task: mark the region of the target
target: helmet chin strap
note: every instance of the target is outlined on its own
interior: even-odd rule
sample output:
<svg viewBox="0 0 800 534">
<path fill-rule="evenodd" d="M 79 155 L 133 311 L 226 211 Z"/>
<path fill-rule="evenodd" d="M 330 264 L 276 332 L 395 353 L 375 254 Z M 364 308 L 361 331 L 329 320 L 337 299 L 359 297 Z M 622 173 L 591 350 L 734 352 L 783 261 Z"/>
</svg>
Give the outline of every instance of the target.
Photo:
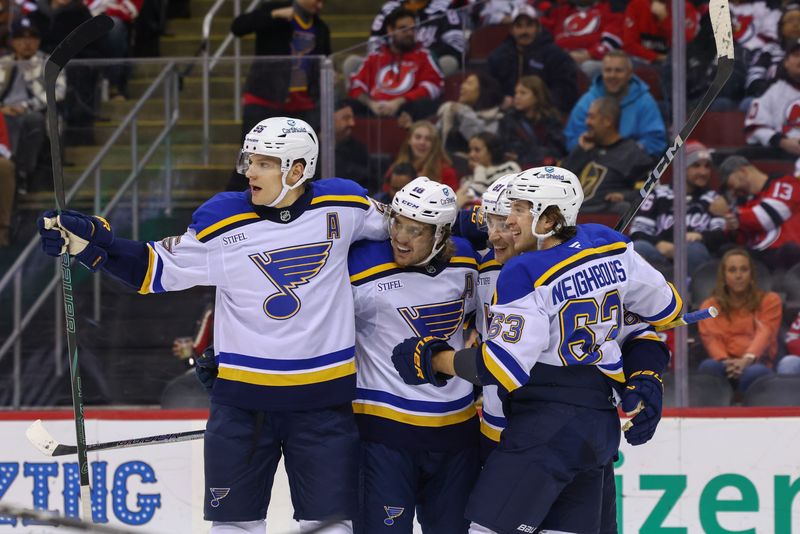
<svg viewBox="0 0 800 534">
<path fill-rule="evenodd" d="M 305 180 L 301 179 L 296 183 L 292 186 L 289 186 L 286 181 L 288 174 L 291 170 L 291 166 L 287 170 L 282 172 L 281 180 L 282 186 L 281 192 L 278 195 L 274 200 L 266 205 L 268 207 L 274 207 L 284 199 L 288 192 L 298 187 L 303 184 Z"/>
<path fill-rule="evenodd" d="M 441 240 L 442 234 L 442 230 L 441 226 L 437 226 L 434 236 L 434 244 L 430 253 L 425 259 L 417 263 L 413 266 L 425 266 L 445 247 L 446 241 Z M 441 241 L 438 245 L 435 244 Z"/>
<path fill-rule="evenodd" d="M 540 214 L 531 209 L 532 218 L 531 229 L 533 236 L 537 238 L 537 250 L 543 250 L 544 241 L 548 238 L 552 236 L 560 229 L 560 224 L 545 234 L 541 234 L 537 233 L 536 229 L 540 216 Z"/>
</svg>

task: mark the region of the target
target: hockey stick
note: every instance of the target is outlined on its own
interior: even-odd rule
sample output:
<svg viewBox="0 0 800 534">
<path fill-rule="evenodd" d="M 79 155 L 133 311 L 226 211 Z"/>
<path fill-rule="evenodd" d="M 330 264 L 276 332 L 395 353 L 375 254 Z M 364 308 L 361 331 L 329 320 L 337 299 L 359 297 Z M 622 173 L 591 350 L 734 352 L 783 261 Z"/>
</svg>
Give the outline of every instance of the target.
<svg viewBox="0 0 800 534">
<path fill-rule="evenodd" d="M 717 70 L 714 78 L 709 88 L 695 108 L 674 141 L 651 171 L 639 192 L 641 196 L 630 207 L 614 227 L 616 231 L 623 232 L 639 210 L 643 202 L 652 192 L 657 185 L 661 177 L 674 158 L 677 151 L 689 137 L 709 107 L 718 95 L 731 75 L 734 65 L 733 43 L 730 14 L 728 0 L 711 0 L 709 6 L 709 14 L 716 43 L 717 57 Z"/>
<path fill-rule="evenodd" d="M 184 432 L 158 435 L 103 443 L 85 445 L 86 452 L 129 448 L 146 445 L 183 442 L 203 438 L 205 430 L 196 430 Z M 26 431 L 26 436 L 33 445 L 41 452 L 47 456 L 61 456 L 75 454 L 78 450 L 77 446 L 60 444 L 47 430 L 41 420 L 36 420 Z"/>
<path fill-rule="evenodd" d="M 36 521 L 38 523 L 75 530 L 90 532 L 110 534 L 144 534 L 139 530 L 131 530 L 88 522 L 75 518 L 60 516 L 53 511 L 30 509 L 14 505 L 4 502 L 0 502 L 0 515 L 10 516 L 28 520 Z"/>
<path fill-rule="evenodd" d="M 674 328 L 679 326 L 683 326 L 698 322 L 709 318 L 713 318 L 717 316 L 718 312 L 717 308 L 712 306 L 708 308 L 702 309 L 685 314 L 669 323 L 656 327 L 656 331 L 660 332 Z"/>
<path fill-rule="evenodd" d="M 44 69 L 44 78 L 46 93 L 48 133 L 50 140 L 55 199 L 58 212 L 62 212 L 66 207 L 60 137 L 59 138 L 56 93 L 56 85 L 59 74 L 68 61 L 88 45 L 108 33 L 113 25 L 112 19 L 106 15 L 100 15 L 83 23 L 69 34 L 62 42 L 58 44 L 48 59 Z M 70 362 L 71 389 L 76 431 L 82 513 L 84 520 L 90 522 L 92 517 L 91 506 L 91 496 L 86 449 L 85 431 L 81 385 L 79 371 L 75 313 L 69 253 L 64 253 L 61 258 L 61 269 L 68 351 Z"/>
</svg>

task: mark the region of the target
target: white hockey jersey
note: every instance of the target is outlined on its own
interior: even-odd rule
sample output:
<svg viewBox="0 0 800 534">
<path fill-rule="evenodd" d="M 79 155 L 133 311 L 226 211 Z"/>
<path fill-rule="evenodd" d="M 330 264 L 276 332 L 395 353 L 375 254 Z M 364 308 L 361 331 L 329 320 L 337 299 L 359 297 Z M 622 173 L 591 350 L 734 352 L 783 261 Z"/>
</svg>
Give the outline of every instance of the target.
<svg viewBox="0 0 800 534">
<path fill-rule="evenodd" d="M 216 286 L 214 348 L 219 360 L 219 374 L 211 394 L 214 402 L 250 409 L 278 411 L 313 409 L 352 402 L 355 391 L 355 337 L 352 293 L 348 282 L 347 257 L 351 244 L 360 239 L 385 239 L 387 235 L 381 205 L 368 200 L 365 190 L 350 180 L 330 179 L 309 183 L 306 191 L 290 208 L 266 208 L 249 203 L 249 192 L 217 194 L 194 213 L 192 222 L 184 235 L 149 243 L 150 261 L 140 293 L 174 291 L 196 286 Z"/>
<path fill-rule="evenodd" d="M 490 319 L 490 309 L 497 282 L 502 266 L 495 258 L 494 249 L 490 249 L 481 259 L 478 269 L 478 278 L 477 289 L 478 301 L 476 313 L 476 328 L 482 340 L 486 340 Z M 483 389 L 483 396 L 482 415 L 480 429 L 482 434 L 493 441 L 499 442 L 501 432 L 507 425 L 503 410 L 502 402 L 499 397 L 496 385 L 485 385 Z"/>
<path fill-rule="evenodd" d="M 778 23 L 781 16 L 781 10 L 771 8 L 763 1 L 756 2 L 730 3 L 729 7 L 731 12 L 733 36 L 736 43 L 748 50 L 756 51 L 768 44 L 779 42 L 777 33 Z"/>
<path fill-rule="evenodd" d="M 504 265 L 498 280 L 487 339 L 481 346 L 482 358 L 478 358 L 478 370 L 483 384 L 497 384 L 501 395 L 518 390 L 538 372 L 534 366 L 595 366 L 617 382 L 624 381 L 620 348 L 616 340 L 623 326 L 623 306 L 649 323 L 657 326 L 672 321 L 681 312 L 682 302 L 673 286 L 666 282 L 663 276 L 638 255 L 627 237 L 602 225 L 579 225 L 574 238 L 550 249 L 521 254 Z"/>
<path fill-rule="evenodd" d="M 778 134 L 791 138 L 800 138 L 800 88 L 793 85 L 782 79 L 778 79 L 759 97 L 752 101 L 745 120 L 745 133 L 747 142 L 754 145 L 771 146 L 771 140 Z"/>
<path fill-rule="evenodd" d="M 464 325 L 466 317 L 476 309 L 477 260 L 469 244 L 460 238 L 453 238 L 457 249 L 455 255 L 444 265 L 433 263 L 425 267 L 402 268 L 394 263 L 390 241 L 359 243 L 351 249 L 349 265 L 354 297 L 356 322 L 357 394 L 353 405 L 362 438 L 396 447 L 430 450 L 453 450 L 477 444 L 477 421 L 472 384 L 459 378 L 451 378 L 443 388 L 427 384 L 419 386 L 406 385 L 399 377 L 391 361 L 392 349 L 407 337 L 431 335 L 444 338 L 456 351 L 464 347 L 465 337 Z"/>
</svg>

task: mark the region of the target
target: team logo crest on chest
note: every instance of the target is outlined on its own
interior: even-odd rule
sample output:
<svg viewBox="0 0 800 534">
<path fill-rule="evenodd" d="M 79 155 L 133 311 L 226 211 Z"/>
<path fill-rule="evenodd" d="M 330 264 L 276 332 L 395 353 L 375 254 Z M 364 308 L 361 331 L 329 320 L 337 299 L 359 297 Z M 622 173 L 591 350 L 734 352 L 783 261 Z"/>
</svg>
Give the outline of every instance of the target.
<svg viewBox="0 0 800 534">
<path fill-rule="evenodd" d="M 425 305 L 399 308 L 398 311 L 417 336 L 421 337 L 432 336 L 445 339 L 449 339 L 460 327 L 464 314 L 464 299 L 459 299 L 454 301 Z"/>
<path fill-rule="evenodd" d="M 252 254 L 248 256 L 265 276 L 269 279 L 278 291 L 268 296 L 264 301 L 263 308 L 266 315 L 273 319 L 284 320 L 293 316 L 300 310 L 301 302 L 294 290 L 300 286 L 307 284 L 312 279 L 318 275 L 329 259 L 332 242 L 328 241 L 319 243 L 288 247 L 256 254 Z"/>
</svg>

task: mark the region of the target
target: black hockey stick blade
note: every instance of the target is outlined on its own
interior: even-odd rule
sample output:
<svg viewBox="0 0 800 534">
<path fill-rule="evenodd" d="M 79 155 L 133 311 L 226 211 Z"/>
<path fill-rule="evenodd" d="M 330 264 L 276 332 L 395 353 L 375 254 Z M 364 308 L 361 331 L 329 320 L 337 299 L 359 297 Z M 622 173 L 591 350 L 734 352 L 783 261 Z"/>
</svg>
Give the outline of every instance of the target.
<svg viewBox="0 0 800 534">
<path fill-rule="evenodd" d="M 48 69 L 58 68 L 55 77 L 62 68 L 84 48 L 109 32 L 113 26 L 113 20 L 107 15 L 101 14 L 86 21 L 75 29 L 60 43 L 49 57 L 47 63 L 45 70 L 45 76 L 48 77 Z"/>
<path fill-rule="evenodd" d="M 615 227 L 616 231 L 623 232 L 635 216 L 644 201 L 658 184 L 661 177 L 674 158 L 677 151 L 689 137 L 710 106 L 719 94 L 733 72 L 734 63 L 733 40 L 728 0 L 711 0 L 708 8 L 717 49 L 717 70 L 714 78 L 709 88 L 694 109 L 689 118 L 659 161 L 651 171 L 639 192 L 641 197 L 636 200 L 618 222 Z"/>
<path fill-rule="evenodd" d="M 135 447 L 149 445 L 182 442 L 204 438 L 204 430 L 195 430 L 183 432 L 158 435 L 108 442 L 92 444 L 87 444 L 86 451 L 91 452 Z M 77 446 L 61 444 L 48 432 L 41 420 L 36 420 L 26 431 L 26 437 L 39 451 L 48 456 L 63 456 L 77 453 Z"/>
</svg>

